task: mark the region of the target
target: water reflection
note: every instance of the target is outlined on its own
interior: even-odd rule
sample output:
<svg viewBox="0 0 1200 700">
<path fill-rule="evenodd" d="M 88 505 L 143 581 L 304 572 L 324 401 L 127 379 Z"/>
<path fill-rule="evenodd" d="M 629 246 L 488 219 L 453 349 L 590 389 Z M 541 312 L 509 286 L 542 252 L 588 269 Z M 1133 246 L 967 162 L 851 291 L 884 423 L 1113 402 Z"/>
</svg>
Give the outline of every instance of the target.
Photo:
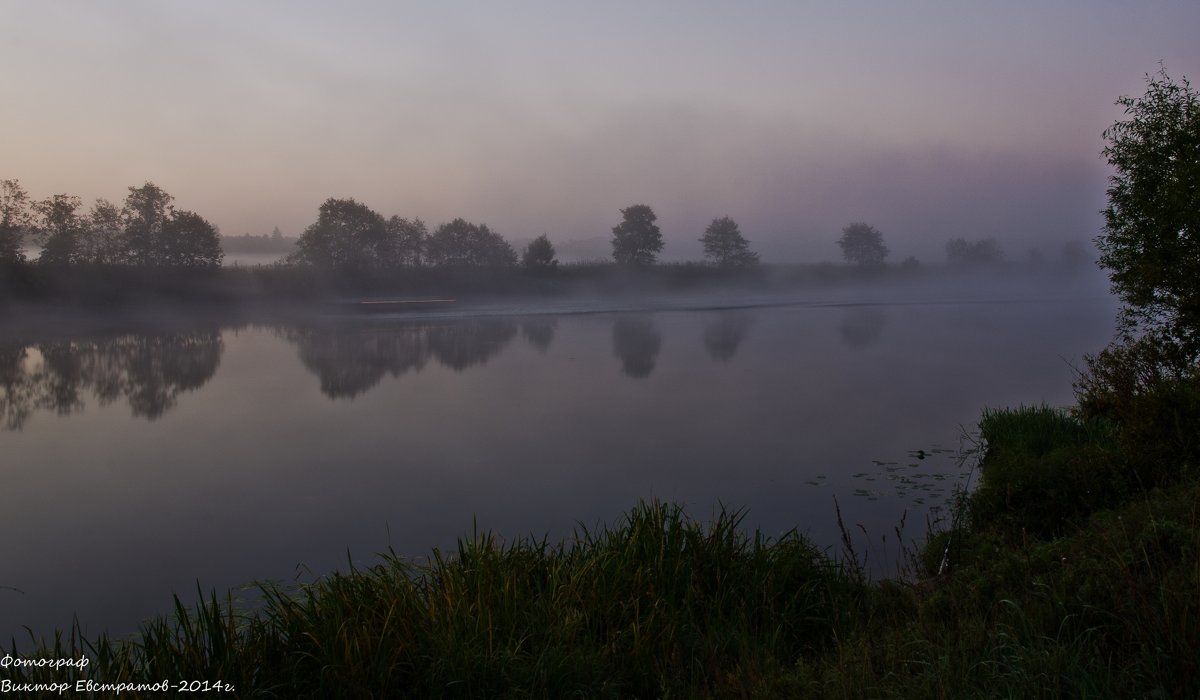
<svg viewBox="0 0 1200 700">
<path fill-rule="evenodd" d="M 509 319 L 475 319 L 427 327 L 427 331 L 431 353 L 442 365 L 459 372 L 475 365 L 481 365 L 500 353 L 517 335 L 517 323 Z"/>
<path fill-rule="evenodd" d="M 656 359 L 661 347 L 661 333 L 648 315 L 631 315 L 617 318 L 614 322 L 613 331 L 613 342 L 614 354 L 621 359 L 623 373 L 630 377 L 639 379 L 648 377 L 654 370 Z"/>
<path fill-rule="evenodd" d="M 521 332 L 526 341 L 533 347 L 544 354 L 552 343 L 558 323 L 557 318 L 546 316 L 528 317 L 521 322 Z"/>
<path fill-rule="evenodd" d="M 0 348 L 0 421 L 7 430 L 21 430 L 34 413 L 43 410 L 66 416 L 85 408 L 85 395 L 90 393 L 102 407 L 123 398 L 127 401 L 134 416 L 154 420 L 175 406 L 178 395 L 199 388 L 212 378 L 220 362 L 223 346 L 219 330 L 200 330 L 131 334 L 99 339 L 55 340 L 26 344 L 11 344 Z"/>
<path fill-rule="evenodd" d="M 747 311 L 731 311 L 716 315 L 714 320 L 705 327 L 703 334 L 704 345 L 711 357 L 715 360 L 723 363 L 731 360 L 736 354 L 754 320 L 754 315 Z"/>
<path fill-rule="evenodd" d="M 839 329 L 840 334 L 845 344 L 849 346 L 858 348 L 870 346 L 878 340 L 887 321 L 887 317 L 883 308 L 878 306 L 853 306 L 845 309 Z"/>
<path fill-rule="evenodd" d="M 393 324 L 385 327 L 328 325 L 292 326 L 280 329 L 280 336 L 297 345 L 303 366 L 318 377 L 322 393 L 331 399 L 352 398 L 372 388 L 386 375 L 396 377 L 410 371 L 420 372 L 431 359 L 457 372 L 485 363 L 503 350 L 517 334 L 517 322 L 507 319 L 476 319 L 442 324 Z"/>
<path fill-rule="evenodd" d="M 340 330 L 336 328 L 311 326 L 307 327 L 287 327 L 280 334 L 289 341 L 297 345 L 301 362 L 305 368 L 318 377 L 321 392 L 329 398 L 352 398 L 370 389 L 386 375 L 398 376 L 411 370 L 420 372 L 428 358 L 428 343 L 422 328 L 412 326 L 395 328 L 380 332 L 364 330 Z"/>
</svg>

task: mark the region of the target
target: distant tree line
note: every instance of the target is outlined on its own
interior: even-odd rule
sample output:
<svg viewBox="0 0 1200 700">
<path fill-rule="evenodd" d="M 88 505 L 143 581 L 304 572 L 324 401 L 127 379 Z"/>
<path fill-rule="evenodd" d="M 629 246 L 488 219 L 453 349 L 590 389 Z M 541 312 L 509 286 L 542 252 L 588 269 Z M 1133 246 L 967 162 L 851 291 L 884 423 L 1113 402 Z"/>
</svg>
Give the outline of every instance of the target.
<svg viewBox="0 0 1200 700">
<path fill-rule="evenodd" d="M 284 237 L 277 225 L 270 234 L 254 235 L 248 233 L 238 236 L 222 236 L 221 243 L 223 250 L 227 253 L 271 253 L 282 254 L 291 252 L 294 248 L 296 239 Z"/>
<path fill-rule="evenodd" d="M 387 219 L 369 207 L 352 199 L 329 198 L 319 208 L 317 220 L 305 229 L 287 263 L 334 270 L 355 270 L 422 266 L 479 267 L 513 267 L 519 264 L 530 271 L 550 271 L 558 265 L 554 247 L 545 233 L 528 244 L 521 255 L 499 234 L 484 224 L 477 224 L 458 217 L 430 232 L 420 218 L 410 220 L 394 215 Z M 620 265 L 643 266 L 655 264 L 664 244 L 653 210 L 646 204 L 636 204 L 621 210 L 623 219 L 613 230 L 613 260 Z M 750 250 L 736 223 L 725 217 L 713 221 L 702 238 L 707 262 L 723 266 L 745 266 L 757 264 L 758 256 Z"/>
<path fill-rule="evenodd" d="M 223 259 L 222 240 L 215 226 L 194 212 L 174 208 L 173 197 L 151 182 L 131 188 L 122 206 L 101 199 L 85 212 L 80 198 L 62 193 L 37 202 L 30 198 L 16 179 L 0 181 L 0 264 L 25 263 L 26 243 L 39 244 L 42 250 L 34 262 L 46 266 L 99 265 L 206 268 L 218 267 Z M 421 218 L 386 217 L 352 198 L 329 198 L 319 207 L 316 220 L 296 240 L 284 238 L 276 226 L 271 235 L 226 237 L 229 248 L 243 252 L 292 252 L 281 261 L 281 265 L 344 272 L 427 267 L 480 268 L 523 268 L 532 272 L 550 272 L 558 267 L 555 248 L 546 233 L 537 237 L 520 252 L 488 225 L 456 218 L 430 231 Z M 620 266 L 644 267 L 656 264 L 664 243 L 654 210 L 647 204 L 634 204 L 620 210 L 622 218 L 612 230 L 612 260 Z M 715 217 L 700 236 L 706 265 L 727 268 L 750 268 L 759 264 L 759 257 L 732 217 Z M 885 268 L 890 251 L 881 232 L 866 222 L 847 224 L 837 242 L 847 263 L 866 270 Z M 1001 262 L 1005 256 L 994 238 L 970 241 L 955 237 L 945 245 L 947 263 L 954 267 L 983 267 Z M 1076 260 L 1086 257 L 1079 245 L 1064 252 L 1064 259 Z M 916 268 L 920 262 L 910 256 L 899 265 L 905 269 Z"/>
<path fill-rule="evenodd" d="M 220 266 L 223 257 L 217 228 L 195 212 L 175 208 L 172 204 L 174 198 L 150 181 L 139 187 L 131 187 L 122 207 L 101 198 L 86 212 L 79 197 L 60 193 L 40 201 L 32 200 L 17 180 L 2 180 L 0 184 L 0 264 L 26 263 L 25 244 L 32 241 L 42 247 L 36 263 L 49 266 L 93 265 L 122 265 L 148 267 L 214 268 Z"/>
</svg>

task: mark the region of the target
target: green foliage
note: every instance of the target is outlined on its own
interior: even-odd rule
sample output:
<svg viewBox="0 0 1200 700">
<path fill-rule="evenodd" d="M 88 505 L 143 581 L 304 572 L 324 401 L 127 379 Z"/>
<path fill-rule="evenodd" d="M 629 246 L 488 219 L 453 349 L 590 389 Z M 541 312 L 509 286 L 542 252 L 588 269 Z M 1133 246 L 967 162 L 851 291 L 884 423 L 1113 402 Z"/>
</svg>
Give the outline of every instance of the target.
<svg viewBox="0 0 1200 700">
<path fill-rule="evenodd" d="M 863 222 L 854 222 L 845 227 L 837 243 L 842 250 L 843 256 L 848 263 L 855 264 L 861 267 L 875 267 L 882 266 L 890 251 L 884 243 L 882 233 L 873 227 Z"/>
<path fill-rule="evenodd" d="M 1003 252 L 992 237 L 970 242 L 962 238 L 956 238 L 948 241 L 946 246 L 947 262 L 952 266 L 973 267 L 992 265 L 1000 262 L 1003 258 Z"/>
<path fill-rule="evenodd" d="M 1086 357 L 1087 367 L 1075 384 L 1079 413 L 1087 419 L 1102 419 L 1112 424 L 1120 446 L 1145 485 L 1168 483 L 1178 477 L 1181 469 L 1200 465 L 1200 369 L 1177 344 L 1153 333 L 1137 339 L 1114 344 L 1097 355 Z"/>
<path fill-rule="evenodd" d="M 936 563 L 948 538 L 954 541 L 953 567 L 941 578 L 864 584 L 792 532 L 775 541 L 742 532 L 739 514 L 722 510 L 708 525 L 690 519 L 678 507 L 642 503 L 613 527 L 581 532 L 561 546 L 524 538 L 505 544 L 489 533 L 464 538 L 453 553 L 437 552 L 420 564 L 389 556 L 378 566 L 335 574 L 292 590 L 264 583 L 260 602 L 201 594 L 190 610 L 176 597 L 174 615 L 150 620 L 134 640 L 84 639 L 78 625 L 25 657 L 93 659 L 87 670 L 0 668 L 0 678 L 21 682 L 71 682 L 84 676 L 111 682 L 143 682 L 149 678 L 201 678 L 232 683 L 238 697 L 854 697 L 921 698 L 1197 697 L 1200 681 L 1200 481 L 1185 481 L 1168 490 L 1148 491 L 1115 510 L 1100 511 L 1056 539 L 1013 539 L 987 522 L 931 539 L 924 558 Z M 1090 440 L 1087 431 L 1031 408 L 1039 426 L 1023 441 L 1040 450 L 1063 440 Z"/>
<path fill-rule="evenodd" d="M 1024 536 L 1051 537 L 1063 532 L 1097 510 L 1117 504 L 1125 497 L 1130 486 L 1122 458 L 1113 446 L 1107 425 L 1099 421 L 1085 421 L 1053 408 L 1042 406 L 984 412 L 980 427 L 986 449 L 981 464 L 981 482 L 969 499 L 970 515 L 976 526 L 992 527 L 1013 537 Z"/>
<path fill-rule="evenodd" d="M 85 645 L 102 657 L 87 671 L 93 678 L 218 678 L 236 685 L 239 696 L 514 697 L 644 697 L 742 694 L 765 676 L 829 648 L 844 605 L 852 605 L 863 588 L 793 531 L 776 540 L 743 532 L 739 513 L 721 510 L 708 525 L 690 518 L 678 506 L 642 503 L 614 527 L 580 531 L 573 540 L 558 546 L 527 538 L 503 544 L 494 535 L 475 533 L 449 554 L 436 551 L 423 565 L 388 556 L 381 565 L 329 576 L 295 592 L 264 584 L 258 613 L 239 612 L 231 598 L 203 597 L 192 611 L 176 600 L 175 616 L 149 621 L 135 643 L 88 642 L 69 636 L 72 654 Z"/>
<path fill-rule="evenodd" d="M 558 262 L 555 258 L 555 250 L 546 234 L 542 234 L 528 244 L 522 255 L 522 265 L 528 270 L 549 270 L 557 267 Z"/>
<path fill-rule="evenodd" d="M 749 248 L 749 244 L 734 221 L 728 217 L 715 218 L 706 229 L 700 240 L 703 244 L 705 258 L 708 262 L 725 267 L 750 267 L 758 264 L 759 256 Z"/>
<path fill-rule="evenodd" d="M 1101 265 L 1110 271 L 1114 289 L 1124 304 L 1123 314 L 1126 330 L 1155 330 L 1165 339 L 1180 345 L 1192 357 L 1200 356 L 1200 95 L 1185 78 L 1175 83 L 1163 69 L 1147 79 L 1147 92 L 1140 98 L 1124 96 L 1116 103 L 1124 107 L 1126 118 L 1113 124 L 1104 134 L 1108 144 L 1103 153 L 1115 171 L 1109 182 L 1104 232 L 1097 240 Z"/>
<path fill-rule="evenodd" d="M 642 204 L 637 204 L 621 210 L 623 217 L 622 222 L 613 228 L 613 237 L 612 244 L 614 261 L 622 265 L 651 265 L 655 263 L 657 254 L 661 251 L 664 245 L 659 227 L 655 224 L 656 216 L 649 206 Z"/>
<path fill-rule="evenodd" d="M 511 245 L 485 224 L 477 225 L 457 217 L 451 222 L 442 225 L 427 239 L 425 255 L 427 263 L 438 266 L 488 267 L 509 267 L 517 264 L 517 256 Z"/>
</svg>

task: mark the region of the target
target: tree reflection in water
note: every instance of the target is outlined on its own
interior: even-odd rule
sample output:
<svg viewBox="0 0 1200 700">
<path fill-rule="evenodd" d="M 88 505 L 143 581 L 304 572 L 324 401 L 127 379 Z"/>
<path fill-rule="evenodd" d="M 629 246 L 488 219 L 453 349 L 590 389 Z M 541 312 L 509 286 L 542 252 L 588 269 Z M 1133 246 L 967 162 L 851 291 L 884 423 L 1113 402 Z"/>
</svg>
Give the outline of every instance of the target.
<svg viewBox="0 0 1200 700">
<path fill-rule="evenodd" d="M 640 379 L 648 377 L 654 370 L 656 358 L 661 348 L 661 334 L 648 315 L 644 315 L 621 316 L 614 321 L 613 332 L 613 342 L 614 354 L 622 360 L 622 372 L 629 377 Z"/>
<path fill-rule="evenodd" d="M 0 346 L 0 422 L 8 430 L 20 430 L 36 411 L 51 411 L 59 415 L 70 415 L 86 406 L 85 396 L 90 393 L 102 407 L 122 399 L 127 400 L 134 416 L 154 420 L 175 406 L 180 394 L 199 388 L 214 376 L 223 352 L 223 344 L 219 329 L 206 330 L 133 333 L 106 338 L 57 340 Z"/>
<path fill-rule="evenodd" d="M 427 327 L 431 353 L 442 365 L 459 372 L 475 365 L 481 365 L 500 353 L 517 335 L 517 323 L 509 319 L 475 319 Z"/>
<path fill-rule="evenodd" d="M 521 325 L 521 332 L 526 341 L 533 347 L 543 353 L 547 351 L 554 338 L 558 322 L 556 318 L 545 316 L 523 318 Z"/>
<path fill-rule="evenodd" d="M 410 371 L 421 371 L 428 358 L 428 343 L 422 328 L 413 326 L 394 328 L 383 331 L 310 326 L 306 327 L 290 327 L 283 330 L 283 337 L 297 345 L 302 365 L 319 378 L 321 392 L 330 398 L 352 398 L 368 390 L 389 374 L 394 377 Z"/>
<path fill-rule="evenodd" d="M 396 377 L 410 371 L 420 372 L 431 359 L 456 372 L 484 363 L 501 352 L 517 334 L 517 323 L 509 319 L 473 319 L 433 324 L 425 323 L 390 324 L 385 326 L 362 324 L 332 324 L 285 327 L 279 332 L 284 338 L 297 345 L 302 365 L 319 378 L 322 393 L 331 399 L 352 398 L 371 389 L 386 375 Z"/>
<path fill-rule="evenodd" d="M 852 347 L 866 347 L 878 340 L 885 325 L 887 319 L 884 309 L 878 306 L 852 306 L 845 310 L 839 329 L 842 338 L 845 344 Z"/>
<path fill-rule="evenodd" d="M 703 334 L 704 345 L 712 359 L 723 363 L 731 360 L 736 354 L 754 320 L 754 316 L 751 312 L 743 311 L 720 312 L 713 321 L 705 327 Z"/>
</svg>

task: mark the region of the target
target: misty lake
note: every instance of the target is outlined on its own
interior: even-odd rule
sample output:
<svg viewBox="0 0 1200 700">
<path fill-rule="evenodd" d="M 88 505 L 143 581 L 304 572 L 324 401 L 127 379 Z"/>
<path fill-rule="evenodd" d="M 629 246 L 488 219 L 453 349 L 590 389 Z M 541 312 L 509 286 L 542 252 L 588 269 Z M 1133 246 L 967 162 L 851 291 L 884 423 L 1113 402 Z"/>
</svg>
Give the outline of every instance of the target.
<svg viewBox="0 0 1200 700">
<path fill-rule="evenodd" d="M 191 602 L 198 586 L 221 591 L 263 579 L 304 580 L 354 563 L 371 565 L 382 550 L 419 558 L 478 527 L 505 535 L 568 536 L 576 525 L 612 522 L 643 497 L 686 503 L 694 516 L 707 517 L 719 503 L 749 509 L 744 524 L 778 534 L 795 526 L 823 546 L 839 546 L 834 498 L 877 566 L 895 558 L 893 530 L 907 511 L 906 536 L 917 537 L 965 473 L 955 458 L 963 429 L 973 429 L 983 407 L 1036 403 L 1071 404 L 1072 367 L 1111 339 L 1116 305 L 1102 290 L 1053 296 L 1022 294 L 901 298 L 894 294 L 816 295 L 782 304 L 742 304 L 742 309 L 683 303 L 642 310 L 564 308 L 558 313 L 498 307 L 460 315 L 312 317 L 288 320 L 177 319 L 166 325 L 114 324 L 0 335 L 0 521 L 0 640 L 68 626 L 77 613 L 87 633 L 130 633 L 143 618 L 170 610 L 172 592 Z"/>
</svg>

